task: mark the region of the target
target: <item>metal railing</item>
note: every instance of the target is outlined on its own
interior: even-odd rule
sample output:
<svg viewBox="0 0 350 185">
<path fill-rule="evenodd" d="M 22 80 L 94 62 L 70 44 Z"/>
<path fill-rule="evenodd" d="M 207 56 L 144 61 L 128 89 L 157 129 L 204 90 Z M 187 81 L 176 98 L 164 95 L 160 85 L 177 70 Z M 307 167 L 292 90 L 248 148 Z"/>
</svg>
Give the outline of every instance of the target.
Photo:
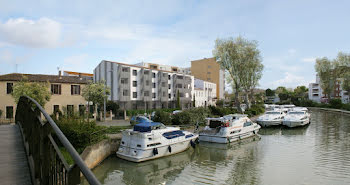
<svg viewBox="0 0 350 185">
<path fill-rule="evenodd" d="M 66 184 L 71 185 L 80 184 L 80 171 L 82 173 L 90 184 L 99 185 L 100 183 L 91 171 L 86 165 L 75 149 L 52 119 L 40 105 L 33 99 L 27 96 L 22 96 L 19 100 L 17 107 L 15 119 L 16 124 L 18 124 L 21 132 L 30 168 L 32 183 L 34 184 L 57 184 L 64 185 Z M 51 133 L 52 133 L 56 136 L 72 158 L 76 164 L 69 166 L 62 154 Z M 42 121 L 41 116 L 42 116 L 47 120 L 46 122 Z"/>
</svg>

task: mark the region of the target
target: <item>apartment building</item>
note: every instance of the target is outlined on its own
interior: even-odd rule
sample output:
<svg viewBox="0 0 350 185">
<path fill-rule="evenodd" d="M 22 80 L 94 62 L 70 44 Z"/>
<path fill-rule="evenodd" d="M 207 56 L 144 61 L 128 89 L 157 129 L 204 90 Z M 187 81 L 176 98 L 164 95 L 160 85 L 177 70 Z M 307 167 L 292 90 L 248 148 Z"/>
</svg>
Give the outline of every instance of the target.
<svg viewBox="0 0 350 185">
<path fill-rule="evenodd" d="M 86 101 L 81 95 L 81 91 L 84 86 L 88 81 L 83 78 L 74 76 L 49 75 L 33 74 L 26 74 L 12 73 L 10 74 L 0 75 L 0 109 L 3 113 L 1 117 L 0 116 L 0 121 L 13 121 L 15 114 L 16 108 L 16 104 L 11 94 L 13 90 L 13 86 L 20 81 L 24 80 L 24 79 L 30 82 L 37 82 L 48 83 L 49 89 L 52 95 L 50 101 L 46 103 L 44 107 L 48 114 L 51 114 L 59 110 L 62 111 L 64 109 L 68 111 L 74 111 L 76 112 L 85 110 Z"/>
<path fill-rule="evenodd" d="M 310 83 L 309 86 L 309 90 L 308 95 L 309 99 L 319 103 L 322 102 L 327 102 L 327 96 L 324 94 L 320 84 L 320 79 L 318 75 L 316 75 L 316 82 L 314 83 Z M 342 79 L 337 79 L 335 84 L 334 89 L 331 95 L 332 98 L 337 98 L 341 99 L 343 103 L 349 103 L 350 101 L 349 96 L 349 92 L 346 91 L 342 89 L 342 87 L 341 83 Z"/>
<path fill-rule="evenodd" d="M 196 107 L 207 106 L 211 105 L 214 106 L 216 105 L 216 84 L 214 83 L 198 79 L 195 78 L 194 81 L 194 90 L 193 95 L 195 98 L 195 105 Z"/>
<path fill-rule="evenodd" d="M 205 58 L 203 59 L 191 61 L 191 67 L 190 72 L 195 78 L 214 83 L 216 84 L 216 94 L 218 99 L 224 99 L 225 87 L 225 74 L 224 70 L 221 69 L 219 64 L 216 62 L 215 58 Z"/>
<path fill-rule="evenodd" d="M 94 82 L 105 81 L 106 85 L 111 88 L 111 93 L 107 99 L 117 102 L 121 108 L 128 109 L 146 109 L 169 108 L 176 108 L 177 93 L 179 93 L 181 108 L 190 108 L 192 105 L 192 93 L 194 89 L 194 77 L 190 75 L 179 73 L 179 68 L 174 67 L 170 68 L 162 68 L 166 66 L 155 64 L 149 64 L 142 63 L 134 65 L 103 60 L 99 64 L 94 70 Z"/>
</svg>

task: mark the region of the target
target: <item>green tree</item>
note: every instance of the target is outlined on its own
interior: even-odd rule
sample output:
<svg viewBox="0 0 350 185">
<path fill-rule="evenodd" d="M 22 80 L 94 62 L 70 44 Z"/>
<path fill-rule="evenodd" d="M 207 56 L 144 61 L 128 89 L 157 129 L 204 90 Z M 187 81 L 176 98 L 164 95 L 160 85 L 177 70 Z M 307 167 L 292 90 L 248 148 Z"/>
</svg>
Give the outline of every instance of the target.
<svg viewBox="0 0 350 185">
<path fill-rule="evenodd" d="M 276 94 L 287 93 L 288 91 L 285 87 L 281 86 L 280 86 L 276 88 L 275 92 Z"/>
<path fill-rule="evenodd" d="M 46 103 L 50 100 L 51 96 L 51 92 L 49 90 L 49 84 L 45 82 L 46 83 L 40 82 L 30 82 L 24 77 L 23 76 L 23 80 L 18 82 L 14 84 L 13 89 L 12 95 L 15 100 L 16 103 L 18 103 L 20 97 L 25 95 L 30 97 L 37 101 L 42 107 L 44 107 Z"/>
<path fill-rule="evenodd" d="M 248 98 L 249 91 L 257 85 L 258 81 L 261 77 L 261 73 L 263 66 L 261 63 L 261 59 L 260 52 L 257 48 L 257 41 L 250 41 L 241 37 L 234 38 L 218 39 L 215 42 L 215 49 L 213 50 L 213 54 L 223 70 L 224 68 L 228 73 L 228 81 L 231 85 L 233 90 L 235 93 L 235 101 L 237 109 L 241 111 L 239 96 L 240 93 L 243 89 L 245 92 L 246 102 L 249 107 L 250 105 Z"/>
<path fill-rule="evenodd" d="M 178 89 L 177 91 L 177 96 L 176 107 L 177 109 L 181 109 L 180 98 L 180 94 Z"/>
<path fill-rule="evenodd" d="M 340 78 L 341 78 L 342 83 L 342 89 L 347 90 L 345 91 L 350 92 L 350 54 L 339 52 L 334 62 L 336 72 L 336 76 Z"/>
<path fill-rule="evenodd" d="M 110 93 L 110 88 L 106 86 L 104 82 L 101 82 L 93 83 L 92 82 L 88 84 L 82 89 L 82 95 L 84 98 L 88 103 L 88 112 L 90 112 L 90 107 L 89 103 L 91 102 L 95 105 L 101 106 L 104 102 L 104 101 L 108 96 Z M 88 119 L 89 121 L 89 117 L 88 115 Z"/>
<path fill-rule="evenodd" d="M 107 111 L 111 111 L 115 114 L 116 114 L 119 108 L 119 105 L 115 102 L 110 100 L 108 101 L 107 101 L 106 105 L 106 109 Z"/>
<path fill-rule="evenodd" d="M 272 90 L 268 88 L 268 89 L 265 90 L 265 95 L 268 96 L 275 96 L 275 91 Z"/>
<path fill-rule="evenodd" d="M 333 90 L 335 85 L 335 81 L 336 77 L 334 71 L 334 65 L 332 61 L 325 57 L 321 58 L 317 58 L 316 60 L 315 69 L 318 74 L 320 78 L 320 84 L 324 94 L 327 96 L 328 100 L 330 100 L 331 94 Z"/>
</svg>

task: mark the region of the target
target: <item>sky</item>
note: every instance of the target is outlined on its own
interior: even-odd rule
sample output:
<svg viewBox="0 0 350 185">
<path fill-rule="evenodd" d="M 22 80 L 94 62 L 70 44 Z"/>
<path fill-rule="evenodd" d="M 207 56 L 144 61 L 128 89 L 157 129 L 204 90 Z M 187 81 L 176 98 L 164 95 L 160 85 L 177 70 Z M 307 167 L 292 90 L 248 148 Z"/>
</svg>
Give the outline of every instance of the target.
<svg viewBox="0 0 350 185">
<path fill-rule="evenodd" d="M 148 62 L 172 65 L 182 67 L 190 67 L 190 61 L 199 59 L 213 57 L 212 52 L 217 38 L 224 38 L 241 36 L 258 42 L 258 48 L 261 52 L 264 66 L 263 75 L 259 83 L 259 88 L 274 88 L 281 86 L 292 88 L 315 81 L 315 73 L 314 66 L 316 57 L 326 57 L 333 58 L 341 51 L 350 53 L 350 26 L 349 22 L 350 14 L 350 1 L 294 0 L 236 0 L 232 1 L 214 0 L 203 1 L 196 0 L 124 1 L 112 0 L 108 1 L 70 0 L 46 0 L 34 1 L 0 0 L 0 75 L 12 72 L 42 74 L 58 74 L 58 69 L 65 70 L 93 73 L 93 69 L 103 60 L 108 60 L 132 64 L 142 62 Z"/>
</svg>

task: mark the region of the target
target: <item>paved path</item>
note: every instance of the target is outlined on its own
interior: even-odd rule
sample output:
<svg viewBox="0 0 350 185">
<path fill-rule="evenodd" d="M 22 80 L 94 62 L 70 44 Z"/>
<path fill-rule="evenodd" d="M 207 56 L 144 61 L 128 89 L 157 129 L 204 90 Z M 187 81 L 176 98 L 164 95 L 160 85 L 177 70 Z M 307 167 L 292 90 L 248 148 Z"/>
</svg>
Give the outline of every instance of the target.
<svg viewBox="0 0 350 185">
<path fill-rule="evenodd" d="M 1 125 L 0 128 L 0 184 L 17 185 L 22 185 L 31 184 L 31 180 L 30 173 L 24 148 L 22 138 L 18 125 Z"/>
</svg>

